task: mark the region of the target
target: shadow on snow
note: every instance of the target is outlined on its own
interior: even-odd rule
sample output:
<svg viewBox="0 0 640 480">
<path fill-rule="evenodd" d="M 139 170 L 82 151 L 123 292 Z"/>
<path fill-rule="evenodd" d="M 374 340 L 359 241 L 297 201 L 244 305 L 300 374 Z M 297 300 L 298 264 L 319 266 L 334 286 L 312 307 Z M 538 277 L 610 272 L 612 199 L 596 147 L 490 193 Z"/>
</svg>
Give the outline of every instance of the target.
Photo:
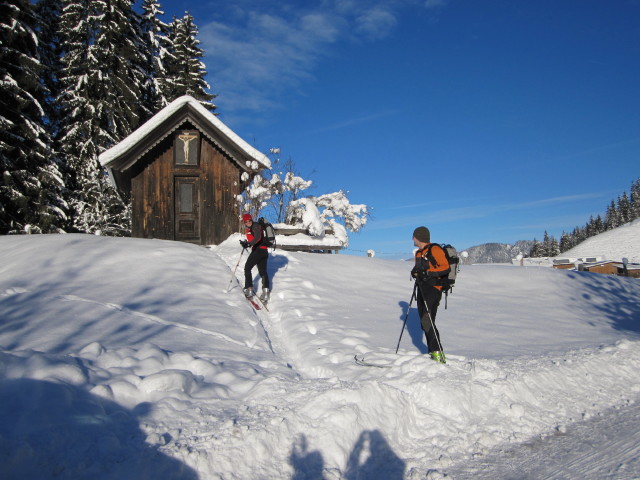
<svg viewBox="0 0 640 480">
<path fill-rule="evenodd" d="M 134 478 L 142 480 L 197 480 L 198 476 L 194 470 L 177 460 L 164 455 L 155 447 L 144 442 L 146 436 L 139 426 L 137 418 L 148 412 L 148 404 L 142 404 L 131 410 L 70 385 L 30 379 L 5 379 L 0 382 L 0 456 L 0 477 L 6 480 L 35 478 L 110 479 Z"/>
<path fill-rule="evenodd" d="M 362 431 L 349 456 L 344 472 L 339 477 L 348 480 L 366 479 L 371 480 L 400 480 L 404 479 L 405 463 L 393 451 L 379 430 Z M 308 443 L 305 435 L 300 435 L 294 444 L 290 456 L 290 464 L 294 470 L 291 480 L 324 480 L 326 471 L 322 454 L 318 451 L 309 451 Z M 329 475 L 329 479 L 336 476 Z"/>
<path fill-rule="evenodd" d="M 578 284 L 569 299 L 577 305 L 587 303 L 599 314 L 591 320 L 592 324 L 600 323 L 603 318 L 615 329 L 640 334 L 640 303 L 637 299 L 640 295 L 640 281 L 636 279 L 601 274 L 590 272 L 570 272 L 566 275 Z"/>
<path fill-rule="evenodd" d="M 409 308 L 409 304 L 402 300 L 399 304 L 401 312 L 399 319 L 404 324 L 406 317 L 406 330 L 410 337 L 413 344 L 422 355 L 428 353 L 428 348 L 425 342 L 425 338 L 420 319 L 417 307 L 413 307 L 409 310 L 407 316 L 407 309 Z"/>
</svg>

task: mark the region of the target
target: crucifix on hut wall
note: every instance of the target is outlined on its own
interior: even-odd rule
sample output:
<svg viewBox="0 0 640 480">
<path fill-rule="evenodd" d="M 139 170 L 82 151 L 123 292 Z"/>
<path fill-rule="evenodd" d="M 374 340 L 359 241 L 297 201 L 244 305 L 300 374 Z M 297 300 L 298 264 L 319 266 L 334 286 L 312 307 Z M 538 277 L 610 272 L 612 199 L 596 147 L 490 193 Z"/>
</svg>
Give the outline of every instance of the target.
<svg viewBox="0 0 640 480">
<path fill-rule="evenodd" d="M 198 165 L 199 147 L 200 141 L 199 143 L 200 133 L 196 130 L 185 130 L 177 132 L 175 139 L 175 145 L 174 152 L 176 165 Z"/>
</svg>

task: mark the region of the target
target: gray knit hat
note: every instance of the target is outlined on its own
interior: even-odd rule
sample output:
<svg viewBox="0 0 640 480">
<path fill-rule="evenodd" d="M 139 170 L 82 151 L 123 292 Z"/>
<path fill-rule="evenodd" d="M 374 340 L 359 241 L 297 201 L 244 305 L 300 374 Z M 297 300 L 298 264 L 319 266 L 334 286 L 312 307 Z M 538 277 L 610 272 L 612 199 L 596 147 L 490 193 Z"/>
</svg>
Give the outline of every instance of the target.
<svg viewBox="0 0 640 480">
<path fill-rule="evenodd" d="M 421 242 L 426 243 L 430 243 L 430 232 L 428 228 L 423 226 L 419 226 L 421 227 L 416 228 L 413 233 L 413 237 L 414 237 Z"/>
</svg>

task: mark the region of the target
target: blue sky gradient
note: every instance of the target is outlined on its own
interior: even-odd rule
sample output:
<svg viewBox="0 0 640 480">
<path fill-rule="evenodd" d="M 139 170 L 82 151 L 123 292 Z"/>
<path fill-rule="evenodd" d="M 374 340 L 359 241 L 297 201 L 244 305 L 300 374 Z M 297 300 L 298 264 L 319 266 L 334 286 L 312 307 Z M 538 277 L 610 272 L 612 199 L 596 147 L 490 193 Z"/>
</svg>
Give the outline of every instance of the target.
<svg viewBox="0 0 640 480">
<path fill-rule="evenodd" d="M 361 233 L 351 235 L 348 253 L 362 255 L 371 248 L 382 258 L 406 258 L 412 251 L 411 233 L 417 225 L 429 226 L 434 241 L 451 243 L 459 249 L 487 242 L 511 243 L 523 239 L 541 239 L 545 230 L 557 237 L 600 213 L 640 175 L 640 1 L 634 0 L 334 0 L 312 2 L 255 0 L 185 2 L 174 0 L 161 4 L 168 18 L 190 12 L 198 25 L 210 82 L 221 120 L 262 152 L 279 146 L 282 159 L 292 158 L 301 176 L 314 181 L 313 196 L 347 189 L 351 202 L 370 205 L 373 216 Z"/>
</svg>

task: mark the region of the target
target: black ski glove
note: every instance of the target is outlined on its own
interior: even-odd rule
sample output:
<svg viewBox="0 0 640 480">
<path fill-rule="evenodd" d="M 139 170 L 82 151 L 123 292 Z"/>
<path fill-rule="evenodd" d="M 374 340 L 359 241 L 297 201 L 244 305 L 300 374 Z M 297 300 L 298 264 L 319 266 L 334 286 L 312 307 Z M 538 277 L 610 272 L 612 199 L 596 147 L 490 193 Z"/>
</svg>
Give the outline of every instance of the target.
<svg viewBox="0 0 640 480">
<path fill-rule="evenodd" d="M 250 248 L 249 247 L 249 242 L 246 240 L 241 240 L 239 241 L 241 245 L 244 249 Z"/>
<path fill-rule="evenodd" d="M 411 273 L 412 278 L 413 278 L 419 281 L 424 281 L 427 279 L 428 273 L 423 269 L 416 265 L 412 270 Z"/>
</svg>

